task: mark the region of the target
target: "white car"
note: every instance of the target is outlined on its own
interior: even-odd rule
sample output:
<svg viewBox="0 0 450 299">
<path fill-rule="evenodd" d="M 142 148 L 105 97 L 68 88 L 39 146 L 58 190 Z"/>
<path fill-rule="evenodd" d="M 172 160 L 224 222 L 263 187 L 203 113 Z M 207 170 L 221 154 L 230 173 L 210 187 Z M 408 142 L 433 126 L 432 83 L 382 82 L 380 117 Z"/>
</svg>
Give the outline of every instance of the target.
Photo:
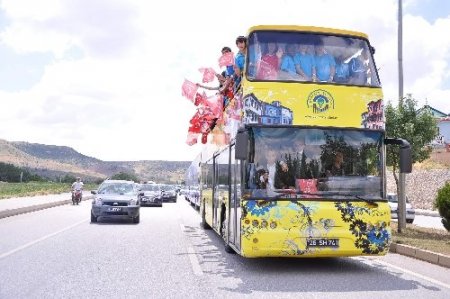
<svg viewBox="0 0 450 299">
<path fill-rule="evenodd" d="M 388 193 L 387 196 L 388 202 L 390 206 L 391 210 L 391 218 L 394 219 L 398 219 L 398 199 L 397 194 L 392 193 Z M 409 201 L 407 197 L 406 198 L 406 222 L 409 223 L 413 223 L 415 216 L 415 212 L 414 208 Z"/>
</svg>

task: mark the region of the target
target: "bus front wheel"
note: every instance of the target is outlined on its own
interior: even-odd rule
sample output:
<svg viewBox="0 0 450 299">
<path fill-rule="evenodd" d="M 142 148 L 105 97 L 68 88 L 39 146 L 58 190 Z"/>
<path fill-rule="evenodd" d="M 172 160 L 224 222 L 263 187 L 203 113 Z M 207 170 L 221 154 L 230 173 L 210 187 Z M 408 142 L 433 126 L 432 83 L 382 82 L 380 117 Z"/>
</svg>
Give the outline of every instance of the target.
<svg viewBox="0 0 450 299">
<path fill-rule="evenodd" d="M 203 202 L 201 212 L 201 222 L 200 224 L 203 229 L 208 230 L 212 228 L 207 224 L 206 220 L 205 205 L 203 200 Z"/>
</svg>

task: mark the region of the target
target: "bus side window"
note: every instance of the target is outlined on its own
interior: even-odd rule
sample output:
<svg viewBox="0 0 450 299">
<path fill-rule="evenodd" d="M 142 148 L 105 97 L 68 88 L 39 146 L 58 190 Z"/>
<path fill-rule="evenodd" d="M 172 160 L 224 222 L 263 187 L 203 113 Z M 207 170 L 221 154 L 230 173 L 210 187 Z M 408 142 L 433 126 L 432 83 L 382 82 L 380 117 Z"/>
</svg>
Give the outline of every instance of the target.
<svg viewBox="0 0 450 299">
<path fill-rule="evenodd" d="M 336 63 L 336 67 L 334 79 L 334 82 L 339 83 L 348 83 L 350 75 L 349 68 L 349 64 L 345 62 L 344 56 L 342 54 L 338 54 L 335 59 Z"/>
</svg>

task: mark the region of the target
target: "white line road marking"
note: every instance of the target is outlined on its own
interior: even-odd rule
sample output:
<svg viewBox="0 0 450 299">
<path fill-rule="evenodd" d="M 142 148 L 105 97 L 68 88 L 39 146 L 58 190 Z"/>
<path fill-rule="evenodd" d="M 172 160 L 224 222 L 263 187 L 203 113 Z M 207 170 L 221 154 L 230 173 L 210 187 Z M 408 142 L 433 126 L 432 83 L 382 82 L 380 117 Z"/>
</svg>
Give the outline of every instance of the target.
<svg viewBox="0 0 450 299">
<path fill-rule="evenodd" d="M 393 268 L 401 272 L 411 275 L 429 282 L 440 286 L 445 288 L 450 289 L 450 284 L 447 284 L 429 277 L 423 275 L 394 265 L 387 262 L 376 259 L 368 259 L 371 261 L 375 263 L 381 264 L 387 267 Z M 364 259 L 360 259 L 358 260 L 364 261 Z"/>
<path fill-rule="evenodd" d="M 38 243 L 54 236 L 68 230 L 81 224 L 88 221 L 88 219 L 85 219 L 58 231 L 55 232 L 47 235 L 35 240 L 25 244 L 7 252 L 0 255 L 0 260 L 13 254 L 20 251 L 25 249 Z"/>
<path fill-rule="evenodd" d="M 203 274 L 197 255 L 193 247 L 191 246 L 187 246 L 187 250 L 189 259 L 194 273 L 197 276 L 202 276 Z M 182 224 L 180 224 L 181 231 L 182 231 L 185 236 L 186 240 L 189 242 L 188 236 L 186 235 L 185 226 Z"/>
</svg>

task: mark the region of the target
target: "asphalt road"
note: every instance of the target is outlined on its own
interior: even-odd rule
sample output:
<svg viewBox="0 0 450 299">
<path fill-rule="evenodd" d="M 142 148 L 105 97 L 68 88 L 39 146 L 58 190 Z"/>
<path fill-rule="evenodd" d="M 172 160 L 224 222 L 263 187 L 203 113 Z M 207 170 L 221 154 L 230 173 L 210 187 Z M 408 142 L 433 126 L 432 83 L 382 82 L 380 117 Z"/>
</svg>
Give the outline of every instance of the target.
<svg viewBox="0 0 450 299">
<path fill-rule="evenodd" d="M 0 298 L 238 298 L 300 298 L 306 296 L 312 298 L 447 298 L 450 290 L 450 269 L 395 254 L 389 254 L 384 257 L 369 257 L 317 259 L 248 259 L 225 253 L 220 238 L 211 231 L 204 231 L 199 227 L 200 217 L 183 199 L 174 204 L 166 202 L 162 208 L 141 208 L 141 224 L 134 224 L 124 221 L 104 222 L 91 225 L 89 219 L 90 202 L 84 202 L 79 206 L 67 205 L 22 215 L 0 219 Z"/>
</svg>

